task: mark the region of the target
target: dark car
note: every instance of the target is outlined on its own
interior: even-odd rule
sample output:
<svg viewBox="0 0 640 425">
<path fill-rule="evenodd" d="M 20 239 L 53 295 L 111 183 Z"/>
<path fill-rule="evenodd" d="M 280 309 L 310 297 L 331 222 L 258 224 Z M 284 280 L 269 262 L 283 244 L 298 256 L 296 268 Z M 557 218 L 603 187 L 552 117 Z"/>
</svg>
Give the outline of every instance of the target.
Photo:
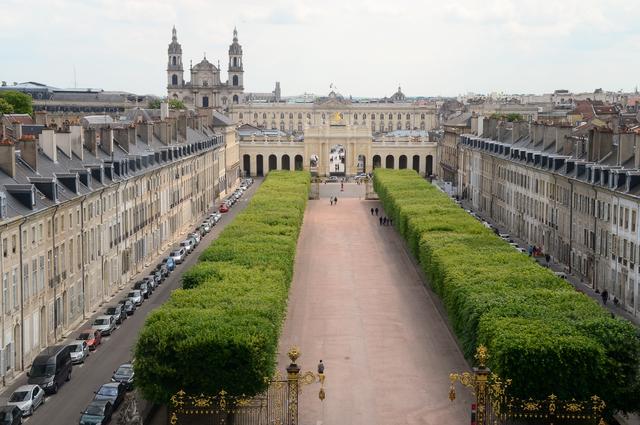
<svg viewBox="0 0 640 425">
<path fill-rule="evenodd" d="M 82 425 L 105 425 L 110 421 L 113 410 L 113 407 L 111 402 L 107 400 L 93 400 L 81 413 L 79 424 Z"/>
<path fill-rule="evenodd" d="M 125 384 L 127 390 L 132 390 L 134 385 L 134 377 L 135 375 L 133 365 L 129 363 L 121 365 L 114 373 L 111 378 L 112 382 L 119 382 Z"/>
<path fill-rule="evenodd" d="M 18 425 L 22 424 L 22 412 L 20 408 L 16 406 L 12 405 L 7 405 L 9 406 L 4 406 L 0 407 L 0 425 Z"/>
<path fill-rule="evenodd" d="M 156 271 L 161 273 L 163 277 L 164 278 L 168 277 L 170 273 L 169 267 L 164 263 L 161 263 L 156 266 Z"/>
<path fill-rule="evenodd" d="M 119 301 L 119 305 L 121 305 L 124 312 L 128 315 L 132 315 L 135 313 L 136 307 L 135 303 L 134 303 L 128 298 L 122 299 L 124 300 Z"/>
<path fill-rule="evenodd" d="M 134 285 L 134 289 L 139 290 L 143 298 L 149 298 L 150 293 L 148 284 L 144 281 L 139 281 Z"/>
<path fill-rule="evenodd" d="M 29 384 L 37 384 L 48 393 L 57 393 L 58 387 L 71 378 L 72 365 L 71 354 L 71 348 L 67 345 L 60 345 L 45 348 L 33 361 L 31 368 L 27 375 Z"/>
<path fill-rule="evenodd" d="M 154 276 L 147 276 L 143 278 L 143 281 L 146 282 L 150 293 L 149 295 L 151 295 L 156 288 L 157 286 Z"/>
<path fill-rule="evenodd" d="M 116 324 L 121 324 L 127 317 L 127 315 L 121 305 L 118 305 L 114 306 L 110 306 L 106 308 L 105 313 L 107 315 L 113 316 L 116 320 Z"/>
<path fill-rule="evenodd" d="M 99 390 L 95 392 L 94 400 L 98 401 L 107 400 L 111 402 L 115 410 L 123 400 L 126 392 L 126 384 L 119 382 L 111 382 L 102 385 Z"/>
</svg>

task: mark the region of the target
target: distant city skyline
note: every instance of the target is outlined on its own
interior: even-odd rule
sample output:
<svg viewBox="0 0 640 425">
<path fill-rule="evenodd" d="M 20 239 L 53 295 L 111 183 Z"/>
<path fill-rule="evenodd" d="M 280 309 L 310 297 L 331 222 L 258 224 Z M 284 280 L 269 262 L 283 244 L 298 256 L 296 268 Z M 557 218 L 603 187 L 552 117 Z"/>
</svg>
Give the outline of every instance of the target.
<svg viewBox="0 0 640 425">
<path fill-rule="evenodd" d="M 226 80 L 227 52 L 235 25 L 244 50 L 245 92 L 273 91 L 275 81 L 280 81 L 285 96 L 313 93 L 324 96 L 332 82 L 344 96 L 365 97 L 391 96 L 400 84 L 406 96 L 455 96 L 468 93 L 548 93 L 558 89 L 589 93 L 598 87 L 606 91 L 633 91 L 640 82 L 640 60 L 635 53 L 640 45 L 640 31 L 634 21 L 640 14 L 640 4 L 625 1 L 569 0 L 563 2 L 491 0 L 481 3 L 468 0 L 451 1 L 342 2 L 331 0 L 321 2 L 282 0 L 267 1 L 241 0 L 229 4 L 190 0 L 177 3 L 161 0 L 129 0 L 125 2 L 98 0 L 75 2 L 68 0 L 34 1 L 2 0 L 0 23 L 4 59 L 0 79 L 8 83 L 34 81 L 62 88 L 80 87 L 127 91 L 139 94 L 166 95 L 167 48 L 174 24 L 184 51 L 185 75 L 191 59 L 196 64 L 206 54 L 211 63 L 220 63 Z"/>
</svg>

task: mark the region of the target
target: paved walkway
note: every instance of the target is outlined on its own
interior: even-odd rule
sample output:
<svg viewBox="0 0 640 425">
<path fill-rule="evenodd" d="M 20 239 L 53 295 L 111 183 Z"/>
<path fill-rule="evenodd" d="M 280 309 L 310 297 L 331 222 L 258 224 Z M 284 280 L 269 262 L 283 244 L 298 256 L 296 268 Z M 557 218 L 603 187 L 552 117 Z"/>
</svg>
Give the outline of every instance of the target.
<svg viewBox="0 0 640 425">
<path fill-rule="evenodd" d="M 448 374 L 452 371 L 468 370 L 468 366 L 456 344 L 431 293 L 426 290 L 419 274 L 400 237 L 393 227 L 381 227 L 370 213 L 370 207 L 381 206 L 376 202 L 344 198 L 334 207 L 325 199 L 309 202 L 298 246 L 294 281 L 290 291 L 288 316 L 280 343 L 279 367 L 282 371 L 288 363 L 285 352 L 294 344 L 300 347 L 302 355 L 298 362 L 303 371 L 316 369 L 319 358 L 326 364 L 326 399 L 321 403 L 317 398 L 318 384 L 304 387 L 300 402 L 300 425 L 340 425 L 469 424 L 471 398 L 466 391 L 458 388 L 458 399 L 453 403 L 448 400 Z"/>
</svg>

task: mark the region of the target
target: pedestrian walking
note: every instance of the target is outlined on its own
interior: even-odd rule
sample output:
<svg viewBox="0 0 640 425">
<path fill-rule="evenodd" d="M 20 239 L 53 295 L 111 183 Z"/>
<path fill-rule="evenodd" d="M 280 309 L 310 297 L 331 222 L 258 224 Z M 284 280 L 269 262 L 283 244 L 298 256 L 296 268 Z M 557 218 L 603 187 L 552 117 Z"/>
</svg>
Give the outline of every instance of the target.
<svg viewBox="0 0 640 425">
<path fill-rule="evenodd" d="M 378 216 L 379 211 L 377 207 L 375 209 L 375 215 Z"/>
<path fill-rule="evenodd" d="M 608 291 L 605 289 L 604 289 L 601 294 L 602 300 L 603 300 L 603 304 L 605 305 L 607 304 L 608 296 Z"/>
<path fill-rule="evenodd" d="M 337 195 L 334 199 L 334 204 L 337 205 L 338 200 Z"/>
<path fill-rule="evenodd" d="M 545 260 L 548 267 L 550 260 L 550 256 L 547 252 L 547 254 L 545 254 Z"/>
<path fill-rule="evenodd" d="M 391 217 L 389 220 L 389 225 L 392 226 L 393 225 L 393 221 Z"/>
<path fill-rule="evenodd" d="M 385 225 L 386 227 L 387 223 L 387 218 L 386 215 L 383 219 L 383 225 Z"/>
<path fill-rule="evenodd" d="M 333 197 L 330 197 L 330 205 L 333 205 Z"/>
<path fill-rule="evenodd" d="M 381 227 L 383 223 L 383 218 L 381 217 L 379 217 L 379 223 Z"/>
<path fill-rule="evenodd" d="M 371 213 L 372 217 L 374 214 L 374 210 L 375 209 L 371 208 Z"/>
</svg>

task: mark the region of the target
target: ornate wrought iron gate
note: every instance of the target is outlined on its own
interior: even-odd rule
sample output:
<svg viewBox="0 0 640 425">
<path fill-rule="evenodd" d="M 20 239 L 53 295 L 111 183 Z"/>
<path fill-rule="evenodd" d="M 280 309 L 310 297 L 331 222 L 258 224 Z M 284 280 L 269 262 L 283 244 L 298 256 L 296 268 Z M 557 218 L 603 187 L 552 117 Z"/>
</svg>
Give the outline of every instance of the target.
<svg viewBox="0 0 640 425">
<path fill-rule="evenodd" d="M 302 387 L 316 382 L 320 384 L 319 397 L 321 401 L 325 398 L 324 382 L 325 378 L 323 368 L 319 368 L 317 373 L 309 371 L 300 374 L 300 367 L 295 363 L 301 354 L 297 347 L 292 347 L 288 353 L 291 363 L 286 370 L 287 374 L 284 378 L 280 372 L 270 379 L 268 388 L 262 393 L 251 398 L 232 396 L 228 394 L 223 390 L 215 395 L 194 395 L 181 391 L 172 396 L 168 411 L 168 424 L 173 425 L 298 425 L 298 398 Z"/>
<path fill-rule="evenodd" d="M 602 416 L 605 408 L 605 402 L 594 394 L 588 401 L 562 400 L 552 394 L 543 400 L 531 399 L 522 399 L 510 396 L 507 389 L 511 383 L 510 379 L 503 380 L 497 375 L 492 373 L 486 365 L 488 357 L 487 349 L 481 345 L 476 352 L 475 358 L 478 362 L 478 367 L 473 367 L 473 372 L 451 373 L 450 378 L 451 384 L 449 392 L 450 401 L 455 401 L 456 393 L 454 384 L 458 382 L 472 391 L 476 399 L 474 415 L 476 425 L 537 424 L 606 425 Z"/>
</svg>

